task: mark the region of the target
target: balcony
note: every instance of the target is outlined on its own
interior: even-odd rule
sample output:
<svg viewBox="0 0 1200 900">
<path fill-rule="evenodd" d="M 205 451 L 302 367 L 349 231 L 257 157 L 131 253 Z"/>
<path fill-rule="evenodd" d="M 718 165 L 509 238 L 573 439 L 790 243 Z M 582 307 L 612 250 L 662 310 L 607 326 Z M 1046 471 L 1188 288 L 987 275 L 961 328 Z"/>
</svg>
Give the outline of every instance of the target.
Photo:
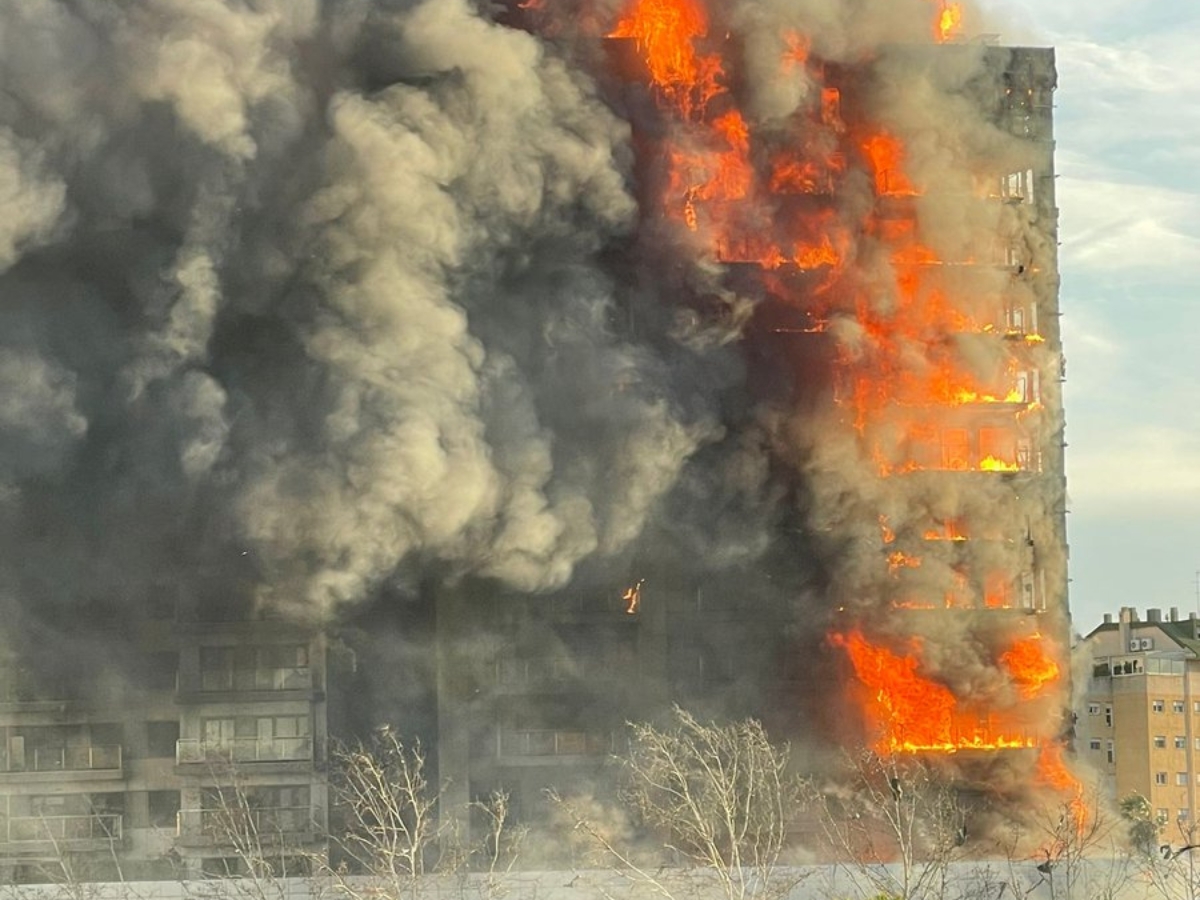
<svg viewBox="0 0 1200 900">
<path fill-rule="evenodd" d="M 307 762 L 313 760 L 313 741 L 310 735 L 295 737 L 251 738 L 235 738 L 224 741 L 212 742 L 201 739 L 179 739 L 176 744 L 176 765 L 278 762 Z"/>
<path fill-rule="evenodd" d="M 505 760 L 541 760 L 549 757 L 568 758 L 593 758 L 605 756 L 613 750 L 614 736 L 607 732 L 589 732 L 569 730 L 540 730 L 523 730 L 501 731 L 498 736 L 498 756 Z"/>
<path fill-rule="evenodd" d="M 201 692 L 234 692 L 310 690 L 313 685 L 312 670 L 306 667 L 264 667 L 249 669 L 236 669 L 202 670 L 200 688 Z"/>
<path fill-rule="evenodd" d="M 248 840 L 264 843 L 307 842 L 315 840 L 323 831 L 322 809 L 310 806 L 284 807 L 248 807 L 235 805 L 228 808 L 180 810 L 177 815 L 176 836 L 180 844 L 192 846 L 227 846 L 244 844 Z"/>
<path fill-rule="evenodd" d="M 564 685 L 582 676 L 580 664 L 576 661 L 565 656 L 525 659 L 504 658 L 496 661 L 496 683 L 499 688 L 510 690 L 522 690 Z"/>
<path fill-rule="evenodd" d="M 122 747 L 118 745 L 110 746 L 91 746 L 41 747 L 28 749 L 23 753 L 5 753 L 0 747 L 0 773 L 107 773 L 120 772 L 123 768 Z"/>
<path fill-rule="evenodd" d="M 119 814 L 93 814 L 87 815 L 31 816 L 8 818 L 3 833 L 4 843 L 18 845 L 47 844 L 58 848 L 81 849 L 93 849 L 109 845 L 122 839 L 123 816 Z"/>
</svg>

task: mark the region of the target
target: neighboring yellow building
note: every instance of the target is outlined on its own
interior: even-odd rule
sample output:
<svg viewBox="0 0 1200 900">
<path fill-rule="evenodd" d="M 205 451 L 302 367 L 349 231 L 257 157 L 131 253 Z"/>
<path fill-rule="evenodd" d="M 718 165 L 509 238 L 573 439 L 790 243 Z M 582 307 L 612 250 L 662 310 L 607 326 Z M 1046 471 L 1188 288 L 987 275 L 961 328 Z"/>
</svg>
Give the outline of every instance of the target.
<svg viewBox="0 0 1200 900">
<path fill-rule="evenodd" d="M 1161 609 L 1147 609 L 1144 622 L 1133 607 L 1123 608 L 1116 623 L 1106 614 L 1104 622 L 1084 638 L 1080 650 L 1090 655 L 1092 666 L 1085 699 L 1078 713 L 1079 756 L 1108 777 L 1108 787 L 1118 799 L 1135 792 L 1149 799 L 1160 823 L 1177 822 L 1187 832 L 1200 820 L 1200 621 L 1194 613 L 1182 621 L 1173 607 L 1164 621 Z"/>
</svg>

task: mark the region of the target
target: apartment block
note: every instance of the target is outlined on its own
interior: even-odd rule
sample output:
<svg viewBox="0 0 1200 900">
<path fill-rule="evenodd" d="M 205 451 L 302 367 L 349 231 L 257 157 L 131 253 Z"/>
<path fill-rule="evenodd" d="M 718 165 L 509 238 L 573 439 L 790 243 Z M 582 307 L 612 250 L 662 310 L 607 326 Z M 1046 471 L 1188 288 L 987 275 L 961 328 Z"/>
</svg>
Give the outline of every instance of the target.
<svg viewBox="0 0 1200 900">
<path fill-rule="evenodd" d="M 22 882 L 61 877 L 64 862 L 78 878 L 174 878 L 239 871 L 233 844 L 250 839 L 261 842 L 264 854 L 291 861 L 294 872 L 307 854 L 323 851 L 328 802 L 322 769 L 326 744 L 326 654 L 324 637 L 279 621 L 205 621 L 165 603 L 127 635 L 92 635 L 86 646 L 121 656 L 119 669 L 102 659 L 96 660 L 93 680 L 40 678 L 12 651 L 0 663 L 0 881 Z"/>
<path fill-rule="evenodd" d="M 1189 831 L 1200 816 L 1200 622 L 1195 612 L 1182 619 L 1176 610 L 1147 609 L 1143 619 L 1134 608 L 1121 609 L 1117 621 L 1110 615 L 1083 640 L 1077 651 L 1088 656 L 1091 666 L 1084 702 L 1078 710 L 1077 745 L 1080 756 L 1104 777 L 1105 786 L 1115 800 L 1137 793 L 1149 800 L 1161 825 L 1176 823 Z"/>
</svg>

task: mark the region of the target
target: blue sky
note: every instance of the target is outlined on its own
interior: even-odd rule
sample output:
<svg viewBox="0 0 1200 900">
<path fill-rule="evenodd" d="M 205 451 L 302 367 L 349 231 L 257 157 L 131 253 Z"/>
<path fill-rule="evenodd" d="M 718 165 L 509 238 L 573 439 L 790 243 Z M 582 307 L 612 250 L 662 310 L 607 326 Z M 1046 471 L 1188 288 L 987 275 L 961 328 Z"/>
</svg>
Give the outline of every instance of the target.
<svg viewBox="0 0 1200 900">
<path fill-rule="evenodd" d="M 1178 606 L 1182 614 L 1200 609 L 1200 251 L 1200 5 L 1195 0 L 985 0 L 1002 25 L 1004 42 L 1056 46 L 1059 75 L 1056 118 L 1062 321 L 1067 363 L 1066 391 L 1071 599 L 1075 628 L 1085 633 L 1121 606 Z"/>
</svg>

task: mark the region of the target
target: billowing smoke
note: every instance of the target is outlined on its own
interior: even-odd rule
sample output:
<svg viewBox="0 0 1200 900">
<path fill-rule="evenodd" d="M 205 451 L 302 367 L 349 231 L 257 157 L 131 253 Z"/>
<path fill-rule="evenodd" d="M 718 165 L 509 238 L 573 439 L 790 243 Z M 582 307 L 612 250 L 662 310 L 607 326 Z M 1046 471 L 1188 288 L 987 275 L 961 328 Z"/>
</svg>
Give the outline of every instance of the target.
<svg viewBox="0 0 1200 900">
<path fill-rule="evenodd" d="M 634 227 L 636 207 L 628 188 L 628 127 L 598 98 L 594 83 L 539 38 L 492 22 L 465 3 L 20 3 L 5 7 L 0 175 L 8 200 L 0 247 L 5 299 L 1 377 L 7 586 L 9 601 L 62 607 L 115 593 L 137 597 L 192 575 L 313 619 L 361 600 L 403 566 L 435 566 L 449 578 L 475 572 L 527 591 L 560 586 L 582 558 L 618 552 L 637 537 L 694 452 L 721 432 L 709 406 L 662 349 L 618 331 L 614 278 L 598 257 Z"/>
<path fill-rule="evenodd" d="M 1037 149 L 997 123 L 1005 66 L 980 42 L 929 53 L 941 5 L 928 0 L 683 2 L 701 17 L 683 41 L 700 74 L 653 83 L 644 52 L 656 38 L 619 24 L 640 3 L 512 4 L 502 11 L 460 0 L 73 0 L 0 2 L 0 185 L 7 207 L 0 233 L 0 588 L 10 620 L 39 635 L 92 604 L 135 612 L 171 584 L 197 603 L 249 603 L 317 623 L 348 615 L 394 585 L 485 580 L 513 593 L 549 592 L 612 562 L 615 571 L 662 539 L 692 572 L 732 572 L 780 564 L 795 576 L 774 586 L 812 636 L 866 626 L 896 654 L 923 635 L 922 673 L 979 702 L 1016 706 L 1018 685 L 1000 653 L 1034 627 L 911 613 L 911 606 L 1061 610 L 1061 487 L 1054 458 L 1042 461 L 1047 479 L 964 475 L 979 468 L 1025 469 L 1059 429 L 1053 355 L 1013 354 L 994 338 L 1001 298 L 1026 312 L 1008 346 L 1042 337 L 1033 312 L 1053 308 L 1054 242 L 1043 220 L 1053 203 L 985 202 L 987 177 L 1035 169 Z M 979 393 L 1023 376 L 1022 406 L 956 456 L 954 428 L 914 413 L 934 390 Z M 1018 729 L 1041 740 L 1058 710 L 1048 694 Z M 900 143 L 902 160 L 884 164 L 879 154 Z"/>
</svg>

